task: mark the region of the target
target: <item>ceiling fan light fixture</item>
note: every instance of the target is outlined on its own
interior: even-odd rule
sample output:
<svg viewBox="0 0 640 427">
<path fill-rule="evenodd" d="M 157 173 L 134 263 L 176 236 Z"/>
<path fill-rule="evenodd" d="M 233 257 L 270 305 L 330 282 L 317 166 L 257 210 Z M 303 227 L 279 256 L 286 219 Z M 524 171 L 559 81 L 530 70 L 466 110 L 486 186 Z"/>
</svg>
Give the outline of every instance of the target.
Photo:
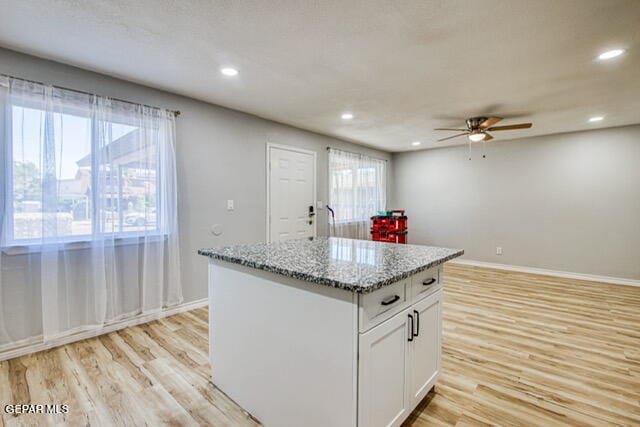
<svg viewBox="0 0 640 427">
<path fill-rule="evenodd" d="M 228 76 L 235 76 L 238 74 L 238 70 L 234 68 L 230 67 L 223 67 L 225 68 L 221 68 L 220 71 L 223 75 Z"/>
<path fill-rule="evenodd" d="M 462 128 L 435 128 L 436 131 L 453 131 L 462 132 L 457 134 L 438 139 L 437 141 L 441 142 L 460 137 L 467 136 L 470 142 L 475 142 L 473 143 L 490 141 L 494 139 L 490 132 L 497 131 L 508 131 L 524 129 L 528 129 L 532 127 L 532 123 L 523 123 L 499 126 L 493 126 L 503 119 L 499 117 L 492 117 L 488 118 L 484 117 L 473 117 L 466 120 L 466 129 Z"/>
<path fill-rule="evenodd" d="M 484 140 L 486 136 L 485 133 L 481 132 L 473 132 L 468 135 L 468 139 L 472 142 L 479 142 Z"/>
<path fill-rule="evenodd" d="M 612 59 L 621 55 L 626 52 L 625 51 L 624 49 L 614 49 L 601 53 L 598 57 L 599 60 L 607 60 Z"/>
</svg>

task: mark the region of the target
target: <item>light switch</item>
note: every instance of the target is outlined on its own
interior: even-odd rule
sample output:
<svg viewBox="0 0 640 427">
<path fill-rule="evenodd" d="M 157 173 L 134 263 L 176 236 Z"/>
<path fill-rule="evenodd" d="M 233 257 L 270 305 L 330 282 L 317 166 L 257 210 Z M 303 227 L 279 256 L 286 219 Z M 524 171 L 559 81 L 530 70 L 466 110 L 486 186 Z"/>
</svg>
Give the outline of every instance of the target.
<svg viewBox="0 0 640 427">
<path fill-rule="evenodd" d="M 234 200 L 227 200 L 227 210 L 229 211 L 233 211 L 234 209 Z"/>
</svg>

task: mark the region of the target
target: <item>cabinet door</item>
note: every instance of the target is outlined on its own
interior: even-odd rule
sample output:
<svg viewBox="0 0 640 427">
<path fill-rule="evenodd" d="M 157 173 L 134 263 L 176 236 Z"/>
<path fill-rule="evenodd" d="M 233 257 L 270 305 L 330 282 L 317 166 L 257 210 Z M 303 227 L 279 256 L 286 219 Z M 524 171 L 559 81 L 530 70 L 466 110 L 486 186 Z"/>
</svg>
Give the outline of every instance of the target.
<svg viewBox="0 0 640 427">
<path fill-rule="evenodd" d="M 359 392 L 359 420 L 358 425 L 362 427 L 387 426 L 399 426 L 409 413 L 409 397 L 407 393 L 408 343 L 410 323 L 408 320 L 410 313 L 408 309 L 401 312 L 365 333 L 360 335 L 359 346 L 359 380 L 358 384 Z"/>
<path fill-rule="evenodd" d="M 409 374 L 408 388 L 411 409 L 416 406 L 426 395 L 438 378 L 441 367 L 441 346 L 442 324 L 441 318 L 442 292 L 441 290 L 410 307 L 410 312 L 415 318 L 414 338 L 409 344 Z"/>
</svg>

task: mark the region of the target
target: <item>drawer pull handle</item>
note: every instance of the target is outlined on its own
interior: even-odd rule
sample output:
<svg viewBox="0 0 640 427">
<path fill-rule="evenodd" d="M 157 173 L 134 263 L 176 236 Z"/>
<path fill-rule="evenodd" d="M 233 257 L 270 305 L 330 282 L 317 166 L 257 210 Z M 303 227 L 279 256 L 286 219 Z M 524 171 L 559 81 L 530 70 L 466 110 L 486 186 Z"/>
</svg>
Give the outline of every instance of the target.
<svg viewBox="0 0 640 427">
<path fill-rule="evenodd" d="M 381 304 L 381 305 L 386 306 L 390 305 L 396 302 L 400 299 L 400 296 L 398 295 L 394 295 L 393 297 L 389 297 L 382 301 Z"/>
<path fill-rule="evenodd" d="M 434 284 L 436 282 L 436 278 L 430 278 L 422 283 L 424 287 L 425 286 L 428 286 Z"/>
<path fill-rule="evenodd" d="M 413 336 L 418 337 L 419 335 L 420 326 L 420 322 L 419 318 L 420 314 L 417 310 L 413 310 L 414 315 L 415 313 L 416 319 L 416 326 L 417 326 L 415 334 L 412 333 Z"/>
<path fill-rule="evenodd" d="M 410 314 L 408 314 L 408 318 L 409 320 L 408 324 L 409 328 L 408 340 L 409 342 L 413 341 L 414 336 L 413 332 L 414 328 L 414 319 L 412 315 Z"/>
</svg>

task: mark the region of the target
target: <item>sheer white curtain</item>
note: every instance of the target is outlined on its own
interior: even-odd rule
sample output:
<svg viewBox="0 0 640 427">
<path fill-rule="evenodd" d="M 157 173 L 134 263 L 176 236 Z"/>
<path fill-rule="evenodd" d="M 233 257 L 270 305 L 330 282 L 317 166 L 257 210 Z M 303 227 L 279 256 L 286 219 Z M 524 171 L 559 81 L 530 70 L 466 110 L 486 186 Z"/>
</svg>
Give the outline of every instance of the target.
<svg viewBox="0 0 640 427">
<path fill-rule="evenodd" d="M 0 352 L 33 342 L 54 340 L 77 332 L 101 327 L 113 321 L 161 309 L 182 302 L 178 239 L 175 156 L 175 118 L 172 112 L 140 105 L 136 105 L 6 77 L 0 77 L 1 132 L 0 165 L 2 180 L 0 187 Z"/>
<path fill-rule="evenodd" d="M 329 214 L 329 226 L 331 235 L 360 239 L 370 239 L 370 217 L 386 208 L 386 161 L 331 148 L 329 152 L 329 205 L 335 213 L 335 228 L 333 224 L 331 216 Z"/>
</svg>

